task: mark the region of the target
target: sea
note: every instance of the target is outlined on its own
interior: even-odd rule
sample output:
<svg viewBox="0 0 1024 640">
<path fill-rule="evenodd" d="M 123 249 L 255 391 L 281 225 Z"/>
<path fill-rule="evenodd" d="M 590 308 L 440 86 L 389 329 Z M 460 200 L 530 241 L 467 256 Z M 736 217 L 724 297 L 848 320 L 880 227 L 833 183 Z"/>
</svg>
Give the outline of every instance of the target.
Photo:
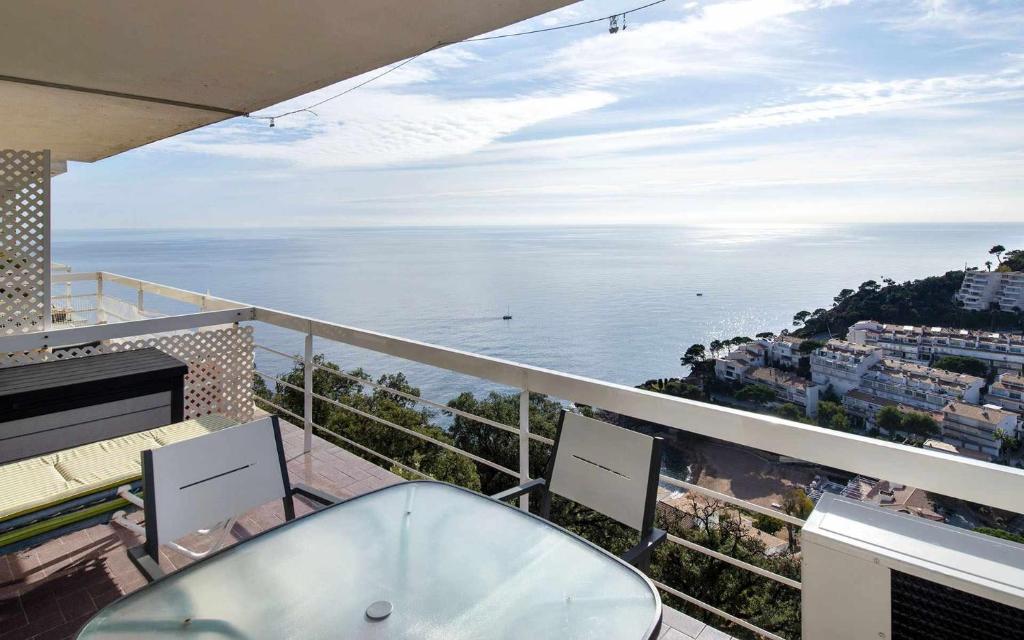
<svg viewBox="0 0 1024 640">
<path fill-rule="evenodd" d="M 794 312 L 830 306 L 838 290 L 885 277 L 902 281 L 985 264 L 990 246 L 1024 247 L 1024 223 L 971 224 L 769 225 L 529 227 L 305 228 L 158 230 L 55 230 L 52 258 L 79 271 L 104 270 L 370 330 L 628 385 L 685 373 L 678 359 L 689 344 L 791 327 Z M 443 403 L 464 391 L 480 394 L 503 389 L 486 381 L 317 339 L 314 349 L 346 369 L 362 368 L 373 376 L 402 371 L 425 398 Z M 302 335 L 258 324 L 255 341 L 282 352 L 302 353 Z M 289 360 L 260 350 L 256 366 L 276 376 L 290 368 Z M 176 312 L 183 308 L 162 304 L 149 296 L 146 308 Z"/>
</svg>

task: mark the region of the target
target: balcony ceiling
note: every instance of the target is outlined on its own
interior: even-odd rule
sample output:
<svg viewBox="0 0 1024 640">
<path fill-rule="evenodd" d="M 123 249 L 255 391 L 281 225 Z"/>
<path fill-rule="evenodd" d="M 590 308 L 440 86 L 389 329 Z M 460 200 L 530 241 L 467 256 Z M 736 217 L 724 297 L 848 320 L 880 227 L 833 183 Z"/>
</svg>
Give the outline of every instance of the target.
<svg viewBox="0 0 1024 640">
<path fill-rule="evenodd" d="M 239 114 L 249 113 L 422 52 L 439 43 L 462 40 L 567 5 L 573 0 L 304 0 L 295 3 L 276 0 L 175 0 L 171 2 L 139 2 L 135 0 L 37 0 L 6 5 L 0 25 L 0 148 L 51 149 L 53 159 L 91 162 Z"/>
</svg>

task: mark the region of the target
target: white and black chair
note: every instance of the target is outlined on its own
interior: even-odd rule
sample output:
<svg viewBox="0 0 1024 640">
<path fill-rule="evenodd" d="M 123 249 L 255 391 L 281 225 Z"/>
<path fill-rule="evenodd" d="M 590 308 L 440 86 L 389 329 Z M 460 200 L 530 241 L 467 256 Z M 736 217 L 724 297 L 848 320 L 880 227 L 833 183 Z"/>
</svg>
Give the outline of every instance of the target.
<svg viewBox="0 0 1024 640">
<path fill-rule="evenodd" d="M 145 536 L 144 544 L 128 550 L 129 558 L 150 582 L 164 575 L 159 565 L 159 547 L 165 544 L 198 561 L 219 548 L 239 515 L 277 499 L 282 500 L 285 518 L 289 521 L 295 518 L 294 496 L 298 495 L 321 507 L 337 503 L 339 499 L 307 486 L 290 484 L 278 419 L 272 416 L 195 438 L 142 452 L 144 526 L 132 525 L 121 518 L 120 523 Z M 216 535 L 216 540 L 208 551 L 197 552 L 173 542 L 193 532 Z"/>
<path fill-rule="evenodd" d="M 652 551 L 666 539 L 666 532 L 654 527 L 663 440 L 562 410 L 553 449 L 544 476 L 491 496 L 497 500 L 505 500 L 536 492 L 542 495 L 541 516 L 550 519 L 551 495 L 555 494 L 590 508 L 640 532 L 640 542 L 622 555 L 623 559 L 644 571 L 648 568 Z"/>
</svg>

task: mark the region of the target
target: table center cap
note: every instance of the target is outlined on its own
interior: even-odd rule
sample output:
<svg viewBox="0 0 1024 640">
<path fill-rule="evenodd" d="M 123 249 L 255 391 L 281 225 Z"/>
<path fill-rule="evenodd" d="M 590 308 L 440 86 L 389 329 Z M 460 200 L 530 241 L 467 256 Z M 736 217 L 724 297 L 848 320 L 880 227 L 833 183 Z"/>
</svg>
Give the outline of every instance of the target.
<svg viewBox="0 0 1024 640">
<path fill-rule="evenodd" d="M 381 600 L 370 604 L 366 611 L 366 616 L 372 620 L 381 620 L 389 616 L 393 610 L 393 605 L 389 601 Z"/>
</svg>

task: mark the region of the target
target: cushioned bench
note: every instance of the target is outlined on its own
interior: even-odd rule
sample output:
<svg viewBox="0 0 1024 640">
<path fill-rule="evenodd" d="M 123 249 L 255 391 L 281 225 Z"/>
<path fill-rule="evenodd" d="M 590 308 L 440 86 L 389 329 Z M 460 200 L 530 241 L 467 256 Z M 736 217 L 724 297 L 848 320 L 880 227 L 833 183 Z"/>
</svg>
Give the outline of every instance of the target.
<svg viewBox="0 0 1024 640">
<path fill-rule="evenodd" d="M 141 452 L 234 426 L 238 422 L 219 416 L 206 416 L 199 418 L 72 448 L 0 466 L 0 555 L 108 520 L 113 512 L 128 507 L 128 502 L 117 496 L 117 488 L 128 484 L 137 490 L 141 482 Z"/>
</svg>

